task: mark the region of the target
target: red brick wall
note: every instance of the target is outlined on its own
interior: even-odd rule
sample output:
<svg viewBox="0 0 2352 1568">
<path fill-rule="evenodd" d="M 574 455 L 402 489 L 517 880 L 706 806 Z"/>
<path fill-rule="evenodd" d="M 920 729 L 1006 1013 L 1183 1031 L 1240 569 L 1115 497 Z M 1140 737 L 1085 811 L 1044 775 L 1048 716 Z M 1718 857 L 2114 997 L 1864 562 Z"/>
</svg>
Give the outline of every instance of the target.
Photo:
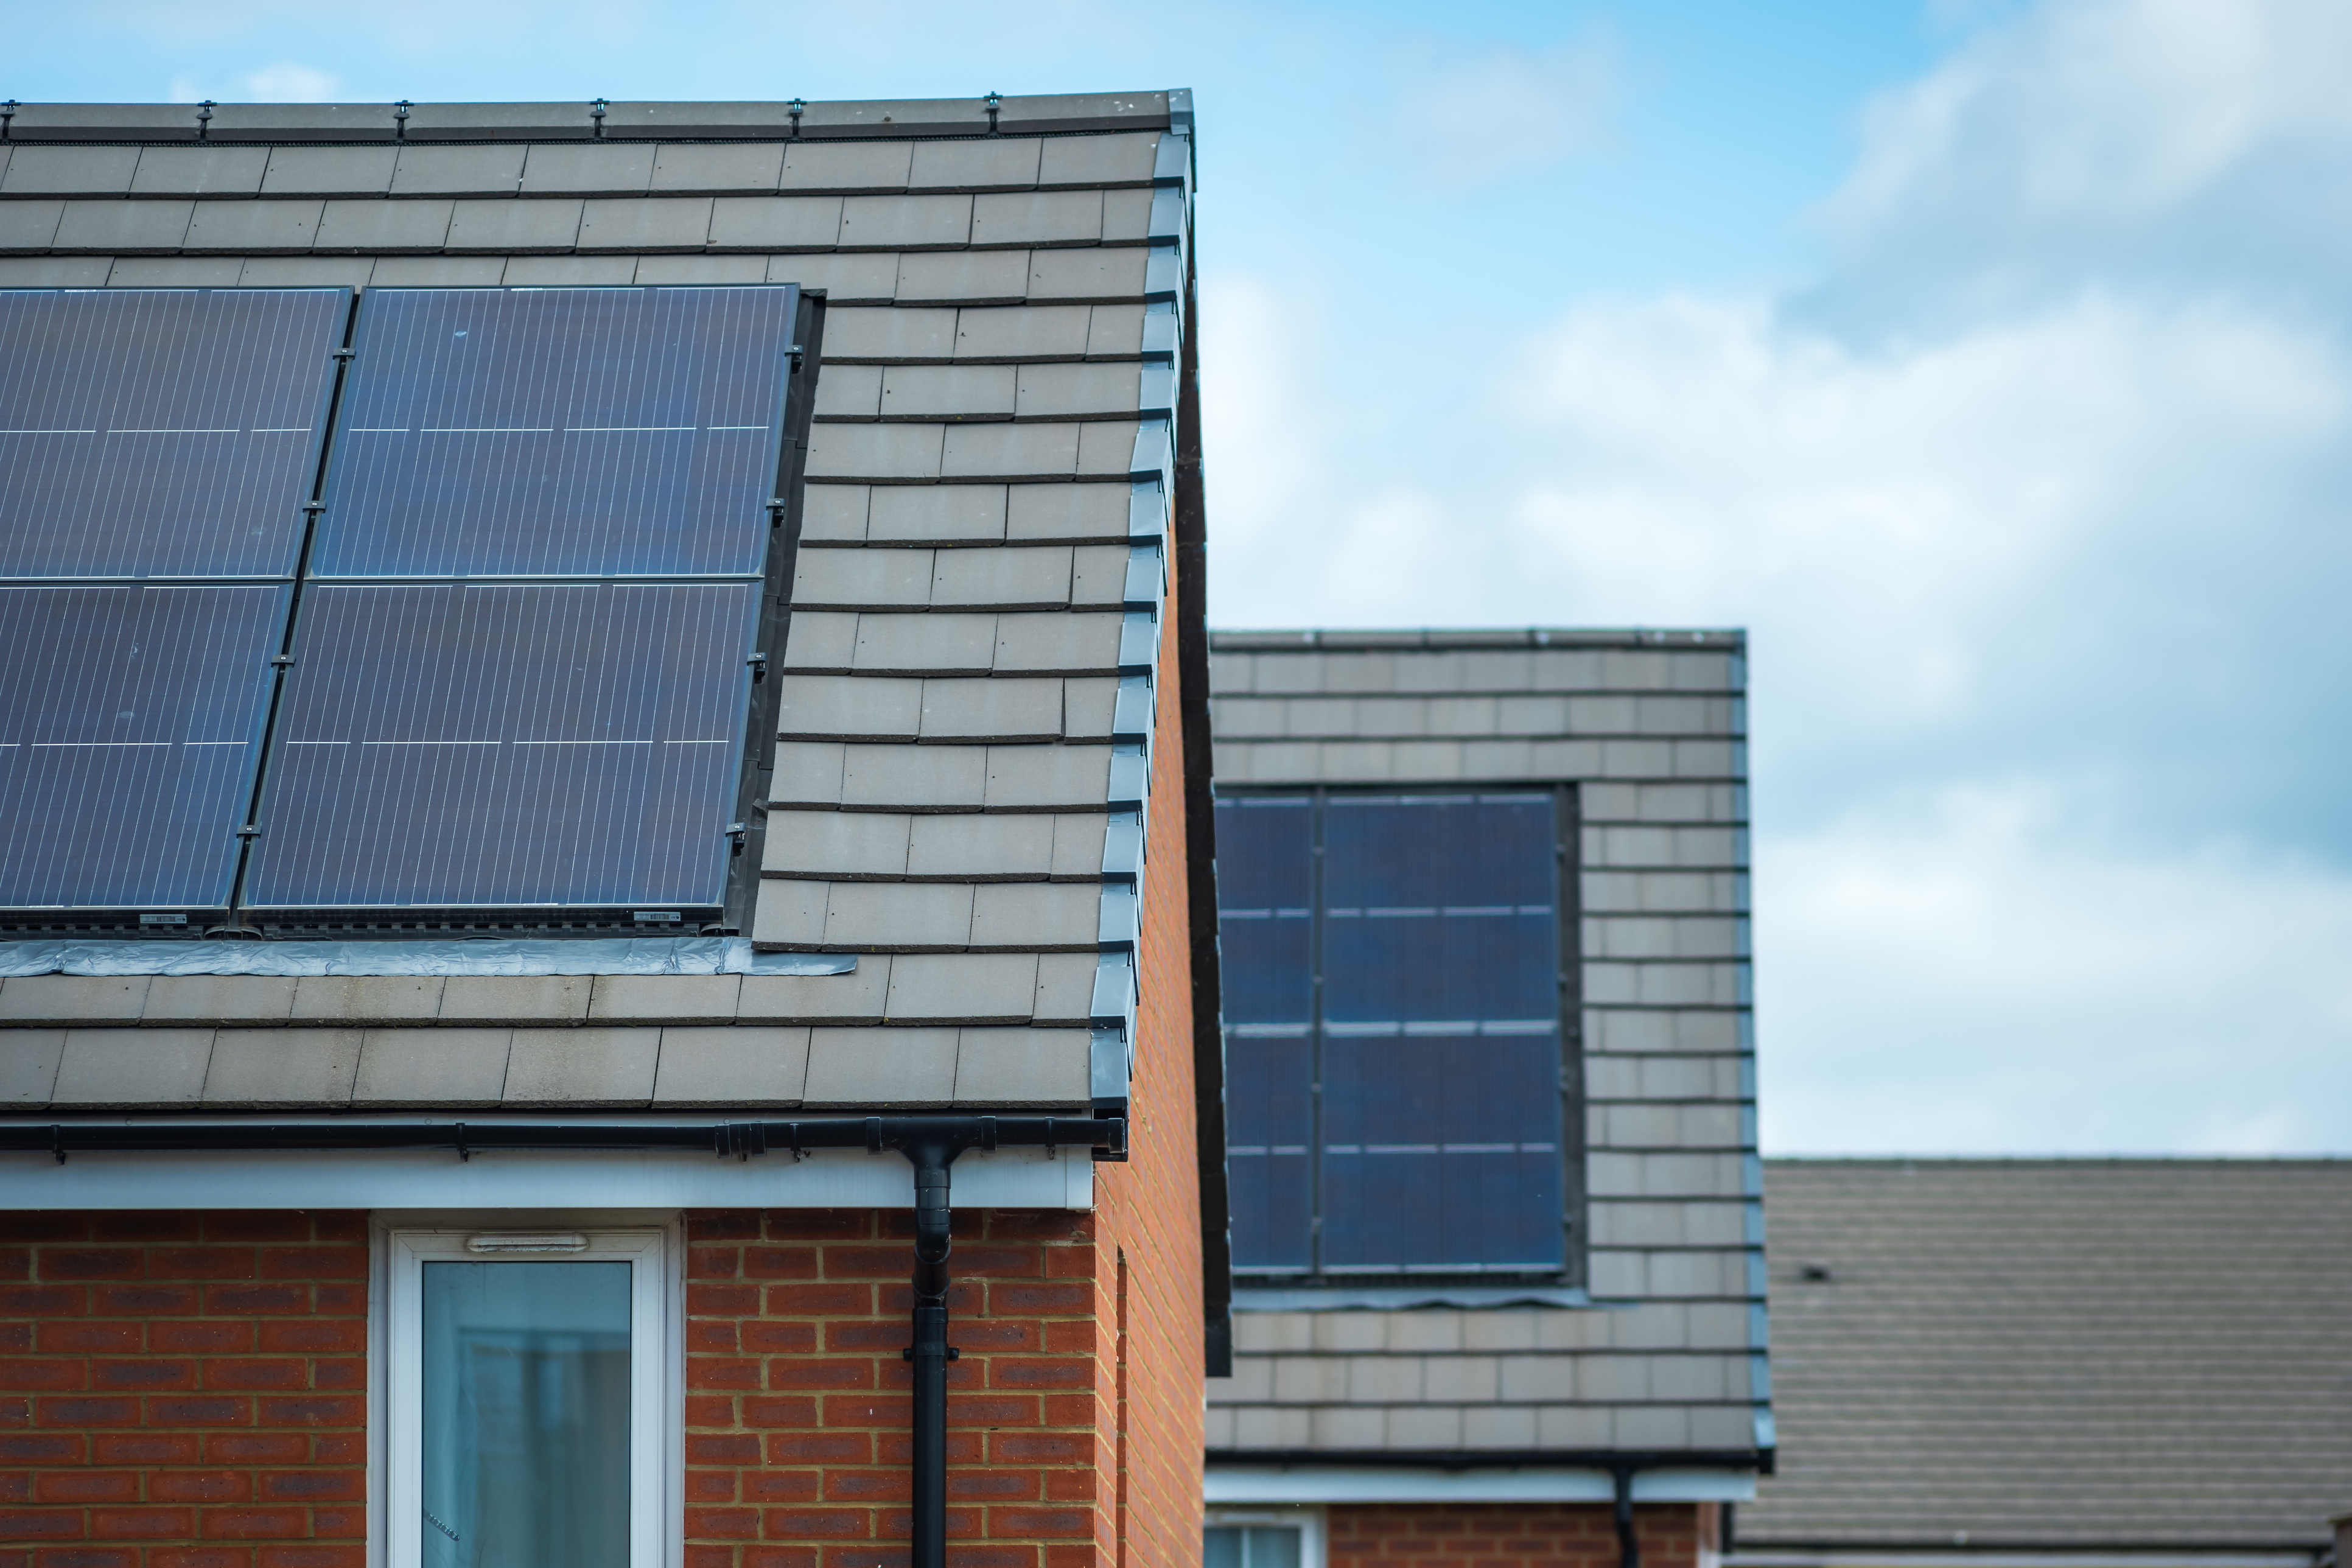
<svg viewBox="0 0 2352 1568">
<path fill-rule="evenodd" d="M 0 1214 L 0 1565 L 9 1568 L 360 1568 L 365 1531 L 366 1220 L 360 1214 Z"/>
<path fill-rule="evenodd" d="M 1327 1511 L 1327 1568 L 1617 1568 L 1619 1553 L 1612 1511 L 1606 1504 L 1391 1504 L 1334 1507 Z M 1716 1513 L 1711 1505 L 1664 1504 L 1637 1507 L 1635 1521 L 1643 1568 L 1696 1568 L 1703 1535 L 1711 1542 Z"/>
</svg>

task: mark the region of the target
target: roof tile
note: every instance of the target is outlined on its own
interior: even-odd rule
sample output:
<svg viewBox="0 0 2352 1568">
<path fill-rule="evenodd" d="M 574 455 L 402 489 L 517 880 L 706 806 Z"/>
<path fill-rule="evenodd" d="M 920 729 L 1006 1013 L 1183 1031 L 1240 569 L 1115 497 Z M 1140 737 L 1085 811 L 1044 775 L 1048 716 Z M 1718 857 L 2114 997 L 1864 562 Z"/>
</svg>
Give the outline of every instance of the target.
<svg viewBox="0 0 2352 1568">
<path fill-rule="evenodd" d="M 1051 866 L 1054 820 L 1042 816 L 924 815 L 913 818 L 906 859 L 906 872 L 908 877 L 979 881 L 1044 879 Z"/>
<path fill-rule="evenodd" d="M 1016 485 L 1009 492 L 1005 536 L 1014 541 L 1124 539 L 1128 534 L 1130 489 L 1127 484 L 1076 483 Z"/>
<path fill-rule="evenodd" d="M 903 954 L 893 957 L 886 1018 L 892 1023 L 1026 1024 L 1033 1014 L 1038 958 L 1035 953 L 955 954 Z"/>
<path fill-rule="evenodd" d="M 985 747 L 974 746 L 846 743 L 845 747 L 841 805 L 851 809 L 978 810 L 982 806 L 987 776 Z"/>
<path fill-rule="evenodd" d="M 799 141 L 789 146 L 782 168 L 782 189 L 842 193 L 879 193 L 901 191 L 907 187 L 914 144 L 907 142 L 883 141 L 828 142 Z"/>
<path fill-rule="evenodd" d="M 1035 138 L 994 137 L 983 140 L 928 141 L 915 144 L 907 183 L 910 188 L 968 191 L 1020 190 L 1035 185 L 1040 163 L 1040 141 Z"/>
<path fill-rule="evenodd" d="M 1077 468 L 1080 426 L 1073 425 L 1014 425 L 1011 424 L 946 426 L 939 471 L 944 479 L 1000 478 L 1010 479 L 1055 479 L 1070 478 Z"/>
<path fill-rule="evenodd" d="M 58 250 L 105 253 L 177 252 L 187 229 L 194 203 L 189 200 L 163 201 L 85 200 L 64 203 L 62 220 L 56 220 L 54 238 L 46 242 Z M 46 209 L 53 204 L 37 202 L 22 205 Z M 41 226 L 37 213 L 31 226 L 36 232 Z"/>
<path fill-rule="evenodd" d="M 1072 190 L 984 195 L 974 197 L 970 241 L 975 247 L 1095 245 L 1103 237 L 1104 200 L 1099 190 Z"/>
<path fill-rule="evenodd" d="M 503 1023 L 572 1023 L 584 1018 L 593 987 L 589 976 L 509 977 L 506 976 L 450 976 L 445 984 L 440 1021 L 444 1025 L 487 1025 Z"/>
<path fill-rule="evenodd" d="M 635 281 L 640 260 L 632 255 L 611 256 L 518 255 L 508 258 L 502 279 L 507 285 L 528 285 L 548 287 L 597 287 L 627 285 Z"/>
<path fill-rule="evenodd" d="M 60 199 L 20 200 L 0 202 L 0 250 L 47 250 L 52 244 L 68 204 Z"/>
<path fill-rule="evenodd" d="M 719 1108 L 749 1105 L 797 1106 L 802 1100 L 807 1074 L 810 1030 L 804 1026 L 664 1027 L 651 1101 L 656 1106 Z"/>
<path fill-rule="evenodd" d="M 848 673 L 854 661 L 857 637 L 856 615 L 803 610 L 793 613 L 788 637 L 784 665 L 787 669 L 817 673 Z"/>
<path fill-rule="evenodd" d="M 0 182 L 0 195 L 15 196 L 53 194 L 91 195 L 129 195 L 142 150 L 136 147 L 61 147 L 16 146 Z"/>
<path fill-rule="evenodd" d="M 520 186 L 524 195 L 632 196 L 647 191 L 657 149 L 649 145 L 618 145 L 598 142 L 582 145 L 536 143 L 530 147 Z"/>
<path fill-rule="evenodd" d="M 1118 663 L 1118 645 L 1123 617 L 1116 614 L 1090 613 L 1008 614 L 997 617 L 993 668 L 998 674 L 1054 673 L 1067 675 L 1116 674 Z"/>
<path fill-rule="evenodd" d="M 881 381 L 881 417 L 887 419 L 1010 420 L 1014 411 L 1015 371 L 1008 366 L 894 365 L 887 368 Z"/>
<path fill-rule="evenodd" d="M 65 1034 L 53 1094 L 56 1105 L 196 1104 L 200 1100 L 215 1033 L 211 1028 L 72 1029 Z"/>
<path fill-rule="evenodd" d="M 920 740 L 927 742 L 1051 742 L 1060 737 L 1062 710 L 1061 682 L 1053 679 L 928 679 L 921 682 Z"/>
<path fill-rule="evenodd" d="M 1024 251 L 983 252 L 919 253 L 904 256 L 898 267 L 896 299 L 901 304 L 1019 304 L 1032 293 L 1031 253 Z"/>
<path fill-rule="evenodd" d="M 189 251 L 235 252 L 242 254 L 306 252 L 311 248 L 324 204 L 318 200 L 268 200 L 204 203 L 195 207 L 184 244 Z"/>
<path fill-rule="evenodd" d="M 923 718 L 925 681 L 913 679 L 802 675 L 784 675 L 780 698 L 780 735 L 792 740 L 825 740 L 914 741 Z"/>
<path fill-rule="evenodd" d="M 268 148 L 221 146 L 184 147 L 147 147 L 139 151 L 136 170 L 129 189 L 133 195 L 250 196 L 257 195 L 269 156 Z"/>
<path fill-rule="evenodd" d="M 579 1027 L 562 1029 L 519 1028 L 512 1032 L 501 1103 L 510 1106 L 629 1107 L 645 1105 L 651 1098 L 661 1033 L 658 1028 Z"/>
<path fill-rule="evenodd" d="M 841 225 L 841 198 L 833 196 L 721 196 L 715 201 L 708 243 L 715 248 L 750 250 L 831 250 L 837 242 Z M 835 331 L 835 322 L 829 314 L 826 323 L 828 336 Z M 828 352 L 836 352 L 829 342 Z"/>
<path fill-rule="evenodd" d="M 954 1092 L 956 1104 L 974 1107 L 1086 1103 L 1088 1100 L 1090 1036 L 1086 1029 L 966 1028 L 961 1031 Z"/>
<path fill-rule="evenodd" d="M 447 200 L 331 200 L 325 206 L 313 245 L 320 251 L 376 254 L 403 252 L 429 253 L 442 250 L 452 221 L 453 203 Z"/>
<path fill-rule="evenodd" d="M 803 545 L 814 543 L 863 542 L 866 538 L 870 489 L 862 485 L 811 485 L 804 488 L 800 540 Z"/>
<path fill-rule="evenodd" d="M 1032 301 L 1120 301 L 1136 300 L 1145 295 L 1148 252 L 1140 247 L 1045 249 L 1030 252 L 1025 297 Z"/>
<path fill-rule="evenodd" d="M 755 948 L 812 949 L 824 943 L 825 910 L 832 883 L 772 879 L 763 880 L 755 898 L 752 939 Z"/>
<path fill-rule="evenodd" d="M 829 885 L 824 940 L 828 947 L 870 949 L 897 952 L 965 949 L 973 936 L 973 885 L 930 883 L 843 882 Z"/>
<path fill-rule="evenodd" d="M 394 147 L 302 147 L 280 145 L 272 148 L 260 189 L 264 196 L 383 194 L 390 190 L 397 155 Z"/>
<path fill-rule="evenodd" d="M 965 484 L 948 486 L 877 488 L 873 494 L 866 537 L 873 543 L 982 543 L 1003 539 L 1006 530 L 1007 490 L 1004 485 Z"/>
<path fill-rule="evenodd" d="M 866 614 L 858 616 L 857 641 L 852 669 L 860 674 L 987 674 L 994 659 L 998 636 L 998 617 L 986 615 L 961 614 L 894 615 Z"/>
<path fill-rule="evenodd" d="M 853 1024 L 880 1023 L 894 957 L 873 953 L 858 957 L 856 970 L 849 974 L 819 976 L 746 975 L 738 1005 L 738 1023 L 768 1021 Z"/>
<path fill-rule="evenodd" d="M 980 885 L 973 892 L 970 945 L 977 949 L 1093 950 L 1097 947 L 1101 898 L 1098 888 L 1083 884 L 1003 882 Z"/>
<path fill-rule="evenodd" d="M 929 604 L 940 608 L 987 608 L 1007 610 L 1058 609 L 1070 604 L 1072 594 L 1071 549 L 1067 546 L 1048 545 L 994 549 L 943 550 L 929 556 L 930 568 Z"/>
<path fill-rule="evenodd" d="M 957 360 L 967 362 L 1008 361 L 1082 357 L 1087 351 L 1090 314 L 1097 307 L 1068 305 L 1038 307 L 971 307 L 958 312 L 951 352 Z"/>
<path fill-rule="evenodd" d="M 455 205 L 446 242 L 450 251 L 493 251 L 515 254 L 570 251 L 579 234 L 583 203 L 578 198 L 560 199 L 458 201 Z"/>
<path fill-rule="evenodd" d="M 1055 137 L 1046 142 L 1040 167 L 1039 184 L 1046 186 L 1148 184 L 1152 176 L 1160 135 L 1157 131 L 1101 135 Z"/>
<path fill-rule="evenodd" d="M 841 804 L 845 757 L 841 742 L 783 742 L 776 748 L 771 789 L 772 800 L 779 805 L 803 806 L 837 806 Z"/>
<path fill-rule="evenodd" d="M 656 159 L 649 187 L 652 192 L 689 192 L 723 195 L 765 195 L 777 191 L 785 148 L 783 142 L 663 143 Z"/>
<path fill-rule="evenodd" d="M 990 811 L 1066 811 L 1103 805 L 1108 798 L 1111 751 L 1108 746 L 1001 744 L 988 748 L 985 805 Z"/>
<path fill-rule="evenodd" d="M 496 1105 L 503 1091 L 512 1031 L 505 1028 L 380 1028 L 364 1031 L 351 1102 L 362 1107 L 417 1105 L 451 1108 Z"/>
<path fill-rule="evenodd" d="M 963 246 L 971 241 L 972 196 L 961 195 L 850 196 L 844 199 L 839 244 L 843 248 L 918 250 Z"/>
<path fill-rule="evenodd" d="M 812 1031 L 804 1104 L 811 1109 L 887 1107 L 919 1109 L 944 1106 L 953 1101 L 958 1034 L 954 1028 L 816 1028 Z"/>
<path fill-rule="evenodd" d="M 205 1105 L 263 1108 L 311 1105 L 342 1105 L 351 1100 L 363 1037 L 359 1029 L 306 1028 L 266 1029 L 222 1029 L 215 1034 L 201 1098 Z"/>
<path fill-rule="evenodd" d="M 820 256 L 776 256 L 770 258 L 768 277 L 771 282 L 798 282 L 810 290 L 826 290 L 832 302 L 877 304 L 890 301 L 898 284 L 900 258 L 891 253 Z"/>
<path fill-rule="evenodd" d="M 527 148 L 520 143 L 463 146 L 404 146 L 400 149 L 389 189 L 394 196 L 448 195 L 453 196 L 513 196 L 520 187 Z"/>
<path fill-rule="evenodd" d="M 680 255 L 645 256 L 636 259 L 633 280 L 639 284 L 677 285 L 757 284 L 766 280 L 767 258 L 752 255 Z"/>
<path fill-rule="evenodd" d="M 945 361 L 956 347 L 958 312 L 950 309 L 898 308 L 895 309 L 845 308 L 827 310 L 824 324 L 825 378 L 831 375 L 837 362 L 848 360 L 879 362 Z"/>
<path fill-rule="evenodd" d="M 930 425 L 884 425 L 825 424 L 812 428 L 805 472 L 812 480 L 829 479 L 890 480 L 928 480 L 939 476 L 945 426 Z"/>
<path fill-rule="evenodd" d="M 909 816 L 871 812 L 807 811 L 777 814 L 772 816 L 764 840 L 763 872 L 844 879 L 896 879 L 908 874 Z M 941 821 L 981 820 L 976 817 L 942 817 Z"/>
<path fill-rule="evenodd" d="M 693 197 L 593 198 L 585 202 L 576 247 L 582 251 L 628 251 L 639 253 L 702 249 L 709 238 L 713 202 L 709 196 Z"/>
</svg>

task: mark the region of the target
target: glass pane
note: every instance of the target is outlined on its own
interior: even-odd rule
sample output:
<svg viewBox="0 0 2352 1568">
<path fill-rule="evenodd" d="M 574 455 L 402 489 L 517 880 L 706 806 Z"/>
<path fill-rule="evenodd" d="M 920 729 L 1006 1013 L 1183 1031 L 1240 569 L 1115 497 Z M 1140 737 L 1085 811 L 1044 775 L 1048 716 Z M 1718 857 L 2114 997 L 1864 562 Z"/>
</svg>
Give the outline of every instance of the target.
<svg viewBox="0 0 2352 1568">
<path fill-rule="evenodd" d="M 629 1544 L 630 1265 L 625 1262 L 428 1262 L 423 1268 L 423 1568 L 627 1568 Z"/>
<path fill-rule="evenodd" d="M 1254 1527 L 1245 1531 L 1244 1568 L 1298 1568 L 1300 1554 L 1300 1531 L 1287 1527 Z"/>
<path fill-rule="evenodd" d="M 1225 1527 L 1211 1527 L 1205 1530 L 1203 1568 L 1243 1568 L 1242 1557 L 1244 1531 L 1238 1528 Z"/>
</svg>

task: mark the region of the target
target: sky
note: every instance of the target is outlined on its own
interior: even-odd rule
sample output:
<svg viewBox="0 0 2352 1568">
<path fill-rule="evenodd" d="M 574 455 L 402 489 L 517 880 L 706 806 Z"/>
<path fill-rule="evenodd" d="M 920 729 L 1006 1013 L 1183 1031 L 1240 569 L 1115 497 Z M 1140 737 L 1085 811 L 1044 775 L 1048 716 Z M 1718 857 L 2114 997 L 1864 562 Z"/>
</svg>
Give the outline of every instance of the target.
<svg viewBox="0 0 2352 1568">
<path fill-rule="evenodd" d="M 1761 1130 L 1767 1153 L 2352 1153 L 2352 10 L 2336 0 L 1737 0 L 1427 5 L 904 0 L 893 7 L 629 0 L 404 0 L 400 5 L 0 0 L 0 94 L 37 100 L 919 97 L 1192 86 L 1200 117 L 1198 223 L 1213 623 L 1223 626 L 1708 626 L 1748 629 Z"/>
</svg>

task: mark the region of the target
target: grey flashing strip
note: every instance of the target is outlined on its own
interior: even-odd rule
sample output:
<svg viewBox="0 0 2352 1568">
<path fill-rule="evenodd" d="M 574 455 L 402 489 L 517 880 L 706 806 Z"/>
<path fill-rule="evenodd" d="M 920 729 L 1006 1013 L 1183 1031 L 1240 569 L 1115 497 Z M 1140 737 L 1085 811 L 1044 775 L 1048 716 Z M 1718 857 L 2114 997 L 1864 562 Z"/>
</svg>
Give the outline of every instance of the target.
<svg viewBox="0 0 2352 1568">
<path fill-rule="evenodd" d="M 1743 650 L 1746 635 L 1742 629 L 1591 628 L 1537 628 L 1490 629 L 1355 630 L 1229 630 L 1210 632 L 1211 648 L 1218 652 L 1265 651 L 1268 652 L 1490 649 L 1533 647 L 1612 647 L 1656 649 Z"/>
<path fill-rule="evenodd" d="M 1389 1310 L 1447 1307 L 1477 1310 L 1512 1307 L 1588 1308 L 1593 1304 L 1588 1293 L 1580 1288 L 1514 1287 L 1440 1287 L 1269 1289 L 1236 1288 L 1232 1296 L 1234 1311 Z"/>
<path fill-rule="evenodd" d="M 489 976 L 725 974 L 815 976 L 850 973 L 857 966 L 855 954 L 755 952 L 745 937 L 560 940 L 497 939 L 426 941 L 257 942 L 26 941 L 0 943 L 0 979 L 44 975 Z"/>
</svg>

